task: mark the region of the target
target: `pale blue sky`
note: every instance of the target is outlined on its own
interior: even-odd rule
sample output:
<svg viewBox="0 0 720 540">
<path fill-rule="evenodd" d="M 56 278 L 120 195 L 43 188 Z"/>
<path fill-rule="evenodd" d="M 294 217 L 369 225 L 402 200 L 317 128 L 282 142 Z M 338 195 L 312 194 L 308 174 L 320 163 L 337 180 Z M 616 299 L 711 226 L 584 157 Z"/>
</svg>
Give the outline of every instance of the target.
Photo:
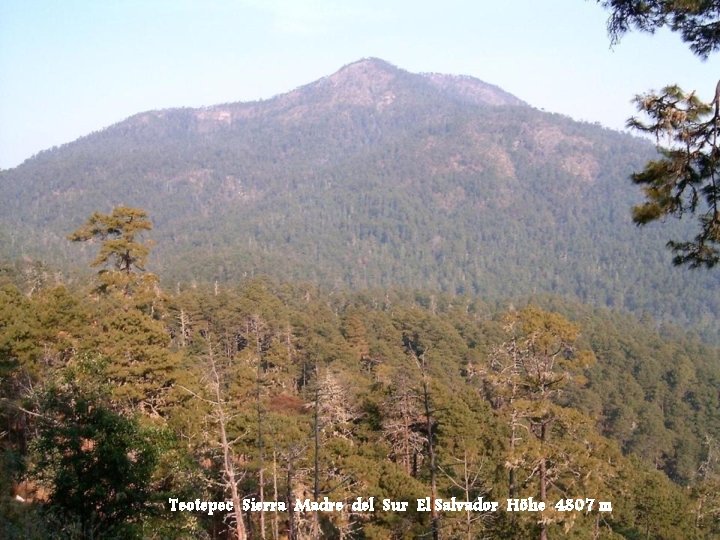
<svg viewBox="0 0 720 540">
<path fill-rule="evenodd" d="M 595 2 L 580 0 L 517 1 L 447 0 L 441 2 L 374 0 L 84 0 L 0 0 L 0 168 L 11 168 L 44 148 L 65 143 L 148 109 L 202 105 L 267 98 L 320 78 L 361 57 L 377 56 L 411 72 L 439 72 L 471 75 L 502 87 L 536 107 L 619 129 L 634 111 L 629 101 L 634 94 L 672 82 L 696 91 L 709 100 L 720 75 L 720 54 L 704 62 L 693 56 L 677 36 L 664 32 L 655 36 L 629 34 L 612 50 L 605 29 L 607 15 Z"/>
</svg>

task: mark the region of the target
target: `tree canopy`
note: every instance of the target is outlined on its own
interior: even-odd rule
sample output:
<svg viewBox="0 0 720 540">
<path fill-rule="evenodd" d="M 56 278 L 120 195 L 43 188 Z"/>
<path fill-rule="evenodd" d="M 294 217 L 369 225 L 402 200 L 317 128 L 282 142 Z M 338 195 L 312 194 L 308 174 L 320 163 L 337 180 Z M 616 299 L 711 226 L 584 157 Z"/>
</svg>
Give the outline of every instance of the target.
<svg viewBox="0 0 720 540">
<path fill-rule="evenodd" d="M 399 70 L 387 88 L 398 97 L 384 110 L 345 103 L 341 88 L 336 95 L 311 85 L 291 106 L 288 96 L 256 104 L 256 113 L 232 124 L 203 125 L 195 120 L 205 114 L 199 109 L 178 109 L 135 117 L 0 173 L 0 253 L 9 259 L 25 256 L 39 257 L 67 272 L 85 268 L 86 257 L 100 242 L 82 247 L 58 239 L 82 225 L 95 209 L 107 213 L 121 200 L 126 206 L 146 208 L 152 216 L 153 230 L 142 233 L 155 241 L 146 268 L 174 285 L 179 281 L 235 282 L 249 275 L 268 275 L 281 280 L 299 280 L 354 289 L 401 286 L 491 296 L 493 300 L 538 292 L 558 294 L 609 307 L 656 314 L 659 319 L 692 328 L 717 342 L 720 338 L 720 298 L 706 293 L 718 284 L 716 272 L 677 271 L 664 247 L 668 239 L 684 239 L 691 217 L 642 228 L 634 226 L 627 210 L 642 199 L 626 179 L 658 155 L 650 141 L 524 106 L 485 107 L 427 88 L 428 78 Z M 681 296 L 665 287 L 671 281 L 684 292 Z M 242 115 L 245 105 L 235 104 L 227 108 Z"/>
<path fill-rule="evenodd" d="M 128 538 L 239 538 L 226 513 L 172 512 L 167 500 L 226 500 L 232 497 L 287 503 L 287 509 L 268 513 L 245 511 L 239 516 L 249 538 L 291 538 L 432 538 L 433 522 L 439 538 L 536 538 L 545 529 L 549 538 L 717 538 L 717 441 L 720 436 L 718 351 L 680 333 L 662 338 L 656 328 L 620 314 L 540 297 L 507 313 L 476 298 L 426 292 L 389 291 L 324 294 L 313 286 L 256 279 L 233 286 L 180 286 L 169 292 L 153 318 L 132 307 L 134 297 L 99 295 L 55 285 L 33 289 L 33 275 L 0 282 L 0 537 L 12 539 L 103 537 Z M 550 504 L 545 513 L 419 511 L 415 502 L 436 492 L 439 499 L 504 501 L 507 497 L 542 497 Z M 316 513 L 293 509 L 296 501 L 316 496 L 351 503 L 358 497 L 376 496 L 375 511 Z M 613 502 L 613 513 L 560 512 L 553 503 L 579 494 Z M 381 498 L 410 502 L 407 511 L 382 511 Z"/>
<path fill-rule="evenodd" d="M 687 213 L 697 215 L 700 231 L 693 239 L 683 241 L 670 240 L 667 245 L 675 254 L 673 264 L 712 268 L 720 261 L 720 148 L 717 143 L 720 130 L 720 81 L 711 101 L 703 101 L 693 92 L 687 92 L 675 85 L 666 86 L 659 92 L 652 91 L 635 97 L 636 106 L 643 117 L 630 119 L 627 126 L 656 136 L 662 158 L 648 162 L 643 170 L 632 175 L 633 181 L 643 187 L 647 202 L 633 207 L 633 219 L 639 226 L 668 216 L 680 218 Z M 694 53 L 704 59 L 720 48 L 720 2 L 713 0 L 599 0 L 611 13 L 608 23 L 608 31 L 614 43 L 631 28 L 650 33 L 664 27 L 679 33 Z"/>
<path fill-rule="evenodd" d="M 669 241 L 668 245 L 676 255 L 673 260 L 676 265 L 688 264 L 692 267 L 712 267 L 720 261 L 720 149 L 718 145 L 718 133 L 720 129 L 720 113 L 718 99 L 720 94 L 720 82 L 712 103 L 704 103 L 693 92 L 687 93 L 677 86 L 668 86 L 658 93 L 652 92 L 637 97 L 635 101 L 639 110 L 649 116 L 649 122 L 634 118 L 627 124 L 636 129 L 653 134 L 660 140 L 664 135 L 671 145 L 660 149 L 663 158 L 648 162 L 643 170 L 632 175 L 633 182 L 643 186 L 647 201 L 633 208 L 633 218 L 636 223 L 642 225 L 667 216 L 681 217 L 687 213 L 696 214 L 700 227 L 699 233 L 690 241 Z"/>
<path fill-rule="evenodd" d="M 720 3 L 716 0 L 599 0 L 606 9 L 612 10 L 608 25 L 608 31 L 615 44 L 625 33 L 632 29 L 653 33 L 657 30 L 665 27 L 680 34 L 683 40 L 689 44 L 691 50 L 700 57 L 705 58 L 720 48 Z"/>
<path fill-rule="evenodd" d="M 87 241 L 93 239 L 98 239 L 102 241 L 101 249 L 92 266 L 109 265 L 119 271 L 129 273 L 136 269 L 143 270 L 149 250 L 148 246 L 136 240 L 136 236 L 145 231 L 152 230 L 152 225 L 145 211 L 140 209 L 120 206 L 113 209 L 111 214 L 94 213 L 83 226 L 70 235 L 69 239 L 73 241 Z"/>
<path fill-rule="evenodd" d="M 100 289 L 105 291 L 115 288 L 122 290 L 125 295 L 129 295 L 137 284 L 141 282 L 137 275 L 143 272 L 150 249 L 149 245 L 140 241 L 139 234 L 152 229 L 152 224 L 144 210 L 125 206 L 118 206 L 112 210 L 112 214 L 93 213 L 84 225 L 69 235 L 68 239 L 74 242 L 84 242 L 98 239 L 101 243 L 99 253 L 91 263 L 92 267 L 105 267 L 100 272 L 101 285 Z"/>
</svg>

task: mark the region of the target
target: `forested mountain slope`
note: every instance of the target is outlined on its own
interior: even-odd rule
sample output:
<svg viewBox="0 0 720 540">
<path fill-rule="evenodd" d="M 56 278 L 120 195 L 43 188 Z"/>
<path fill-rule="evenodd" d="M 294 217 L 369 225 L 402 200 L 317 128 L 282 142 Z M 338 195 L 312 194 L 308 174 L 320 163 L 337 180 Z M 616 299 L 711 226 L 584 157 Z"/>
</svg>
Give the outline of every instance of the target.
<svg viewBox="0 0 720 540">
<path fill-rule="evenodd" d="M 267 501 L 328 500 L 351 503 L 359 497 L 377 497 L 373 512 L 245 512 L 240 516 L 252 539 L 276 526 L 281 538 L 414 538 L 429 535 L 436 526 L 442 538 L 538 538 L 543 522 L 550 538 L 717 538 L 720 471 L 717 464 L 719 351 L 681 333 L 665 335 L 631 317 L 544 296 L 511 308 L 493 307 L 480 298 L 405 291 L 328 295 L 309 285 L 250 280 L 234 287 L 182 287 L 173 293 L 138 289 L 130 295 L 111 289 L 100 294 L 91 285 L 77 291 L 60 285 L 41 288 L 10 271 L 0 275 L 0 505 L 0 536 L 7 538 L 89 537 L 148 538 L 224 538 L 233 522 L 223 513 L 171 512 L 168 500 L 226 500 L 231 497 L 226 470 L 234 463 L 239 496 Z M 502 501 L 498 512 L 420 511 L 415 501 L 432 495 L 444 499 Z M 507 497 L 544 497 L 550 508 L 543 513 L 504 511 Z M 593 511 L 559 511 L 554 504 L 569 497 L 595 498 Z M 383 511 L 381 498 L 411 503 L 407 511 Z M 612 512 L 598 512 L 597 501 L 611 501 Z M 231 443 L 224 461 L 221 432 Z"/>
<path fill-rule="evenodd" d="M 539 292 L 556 293 L 600 305 L 648 312 L 659 318 L 689 326 L 717 340 L 720 303 L 718 274 L 672 269 L 664 243 L 674 237 L 672 228 L 637 228 L 630 222 L 629 209 L 640 197 L 627 178 L 655 152 L 646 141 L 535 109 L 496 87 L 469 77 L 409 73 L 374 58 L 347 65 L 331 76 L 266 101 L 145 112 L 69 144 L 39 154 L 16 168 L 0 173 L 0 248 L 9 257 L 27 255 L 69 266 L 78 256 L 61 240 L 95 210 L 106 211 L 120 204 L 144 207 L 154 219 L 157 248 L 153 266 L 167 283 L 196 279 L 225 281 L 262 272 L 283 279 L 308 279 L 331 288 L 403 285 L 499 298 Z"/>
</svg>

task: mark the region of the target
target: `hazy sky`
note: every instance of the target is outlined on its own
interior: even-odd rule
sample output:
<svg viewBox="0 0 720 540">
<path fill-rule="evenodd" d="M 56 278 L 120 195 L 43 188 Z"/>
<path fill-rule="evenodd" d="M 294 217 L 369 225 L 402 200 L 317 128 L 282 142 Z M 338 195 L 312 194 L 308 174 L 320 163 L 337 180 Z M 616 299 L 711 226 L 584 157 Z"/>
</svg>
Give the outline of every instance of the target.
<svg viewBox="0 0 720 540">
<path fill-rule="evenodd" d="M 630 34 L 611 50 L 605 28 L 607 15 L 593 0 L 521 0 L 515 1 L 445 0 L 441 2 L 370 0 L 85 0 L 0 0 L 0 168 L 11 168 L 42 149 L 68 142 L 147 109 L 202 105 L 267 98 L 320 78 L 361 57 L 377 56 L 411 72 L 439 72 L 470 75 L 499 86 L 539 108 L 620 129 L 634 110 L 629 101 L 634 94 L 676 82 L 709 100 L 720 75 L 720 54 L 704 62 L 694 57 L 676 35 L 664 32 L 655 36 Z"/>
</svg>

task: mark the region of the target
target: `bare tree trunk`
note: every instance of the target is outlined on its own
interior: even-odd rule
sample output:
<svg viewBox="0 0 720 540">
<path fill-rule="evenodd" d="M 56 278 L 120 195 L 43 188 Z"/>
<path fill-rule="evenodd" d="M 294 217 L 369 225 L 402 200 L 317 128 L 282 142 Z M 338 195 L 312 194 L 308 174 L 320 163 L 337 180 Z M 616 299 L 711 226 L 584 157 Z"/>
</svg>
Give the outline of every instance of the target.
<svg viewBox="0 0 720 540">
<path fill-rule="evenodd" d="M 433 441 L 432 420 L 430 405 L 429 391 L 427 383 L 426 375 L 423 367 L 423 397 L 426 420 L 426 427 L 428 435 L 428 451 L 430 472 L 431 484 L 431 512 L 432 534 L 433 540 L 438 540 L 440 536 L 439 529 L 439 516 L 435 506 L 435 501 L 437 497 L 437 490 L 436 467 L 435 454 Z"/>
<path fill-rule="evenodd" d="M 290 455 L 288 458 L 287 471 L 287 496 L 288 518 L 288 540 L 297 540 L 297 527 L 295 521 L 294 502 L 295 504 L 293 492 L 294 469 L 293 464 L 294 456 Z"/>
<path fill-rule="evenodd" d="M 426 427 L 429 464 L 431 485 L 431 522 L 432 536 L 433 540 L 440 540 L 439 514 L 435 507 L 435 501 L 437 497 L 437 470 L 433 437 L 433 425 L 428 382 L 427 366 L 425 357 L 426 349 L 418 356 L 413 348 L 412 353 L 420 369 L 422 378 L 422 395 Z"/>
<path fill-rule="evenodd" d="M 319 413 L 320 391 L 319 374 L 316 369 L 316 388 L 315 393 L 314 416 L 314 480 L 313 495 L 316 502 L 319 500 L 319 464 L 320 440 Z M 313 512 L 312 530 L 314 537 L 319 538 L 320 531 L 319 524 L 319 512 Z"/>
<path fill-rule="evenodd" d="M 232 457 L 232 450 L 229 442 L 227 436 L 226 424 L 227 420 L 223 397 L 222 398 L 221 383 L 210 341 L 208 340 L 209 359 L 213 375 L 217 414 L 220 428 L 221 442 L 221 446 L 223 454 L 223 470 L 226 478 L 226 482 L 230 489 L 235 519 L 235 532 L 237 540 L 246 540 L 247 536 L 242 514 L 242 503 L 237 486 L 238 481 Z"/>
<path fill-rule="evenodd" d="M 288 325 L 285 332 L 285 340 L 287 359 L 287 369 L 290 370 L 294 360 L 294 349 L 292 344 L 292 340 L 291 327 Z M 293 382 L 293 387 L 296 394 L 300 391 L 300 382 L 295 378 Z"/>
<path fill-rule="evenodd" d="M 409 440 L 409 431 L 410 429 L 409 420 L 407 415 L 403 415 L 403 464 L 405 469 L 408 474 L 411 474 L 410 443 Z"/>
<path fill-rule="evenodd" d="M 509 494 L 509 498 L 515 498 L 517 489 L 516 488 L 515 469 L 515 465 L 511 464 L 508 472 Z M 515 445 L 516 426 L 517 420 L 517 414 L 514 409 L 511 414 L 511 428 L 510 451 L 511 457 L 512 455 L 514 459 Z"/>
<path fill-rule="evenodd" d="M 180 344 L 182 348 L 186 348 L 187 327 L 186 329 L 187 319 L 184 310 L 185 309 L 181 309 L 180 314 L 181 331 L 180 340 Z"/>
<path fill-rule="evenodd" d="M 511 408 L 511 428 L 510 451 L 514 461 L 515 455 L 515 448 L 517 440 L 516 433 L 518 422 L 517 410 L 513 406 L 517 392 L 517 383 L 513 380 L 509 404 Z M 511 464 L 509 471 L 509 498 L 516 498 L 517 491 L 515 473 L 515 465 Z M 521 368 L 521 364 L 517 354 L 517 345 L 513 339 L 512 352 L 513 350 L 513 364 L 512 371 L 514 375 L 518 374 Z M 515 514 L 513 514 L 513 522 L 515 519 Z"/>
<path fill-rule="evenodd" d="M 278 494 L 277 471 L 277 451 L 273 449 L 273 491 L 274 501 L 278 502 Z M 278 511 L 276 503 L 274 511 L 272 527 L 273 533 L 273 540 L 279 540 L 279 515 Z"/>
<path fill-rule="evenodd" d="M 463 468 L 465 502 L 470 500 L 470 496 L 471 480 L 470 482 L 468 467 L 467 450 L 464 451 Z M 466 534 L 467 540 L 472 540 L 472 519 L 471 512 L 468 508 L 466 511 Z"/>
<path fill-rule="evenodd" d="M 313 494 L 315 502 L 319 500 L 319 455 L 320 439 L 319 416 L 319 409 L 320 391 L 319 380 L 315 391 L 314 416 L 314 485 Z"/>
<path fill-rule="evenodd" d="M 539 470 L 540 480 L 540 499 L 543 503 L 546 501 L 547 489 L 547 464 L 544 455 L 541 458 Z M 540 525 L 540 540 L 547 540 L 547 525 L 544 517 L 542 515 Z M 540 435 L 541 447 L 545 444 L 547 433 L 547 427 L 548 421 L 544 420 L 541 424 L 541 437 Z"/>
<path fill-rule="evenodd" d="M 479 470 L 475 471 L 475 475 L 471 476 L 470 463 L 468 456 L 467 448 L 465 446 L 462 459 L 454 457 L 454 461 L 462 465 L 463 469 L 462 477 L 458 481 L 453 475 L 448 473 L 440 466 L 436 467 L 443 473 L 452 484 L 463 492 L 465 497 L 465 501 L 470 501 L 472 491 L 478 487 L 478 483 L 481 483 Z M 480 517 L 473 518 L 473 511 L 467 508 L 465 519 L 465 535 L 467 540 L 471 540 L 477 535 L 473 535 L 472 526 L 475 521 L 484 519 Z M 465 445 L 463 440 L 463 446 Z"/>
<path fill-rule="evenodd" d="M 255 335 L 257 360 L 256 388 L 257 392 L 256 398 L 257 410 L 258 434 L 259 466 L 259 497 L 261 506 L 264 502 L 264 449 L 263 428 L 262 391 L 262 383 L 264 371 L 260 335 L 260 323 L 257 318 L 253 318 L 252 322 Z M 259 516 L 260 522 L 260 538 L 264 540 L 266 536 L 265 517 L 265 512 L 261 511 Z"/>
<path fill-rule="evenodd" d="M 261 446 L 260 466 L 259 473 L 259 496 L 261 504 L 261 508 L 264 508 L 264 472 L 263 451 Z M 266 530 L 265 523 L 265 512 L 261 510 L 260 515 L 260 531 L 261 539 L 265 539 Z"/>
</svg>

